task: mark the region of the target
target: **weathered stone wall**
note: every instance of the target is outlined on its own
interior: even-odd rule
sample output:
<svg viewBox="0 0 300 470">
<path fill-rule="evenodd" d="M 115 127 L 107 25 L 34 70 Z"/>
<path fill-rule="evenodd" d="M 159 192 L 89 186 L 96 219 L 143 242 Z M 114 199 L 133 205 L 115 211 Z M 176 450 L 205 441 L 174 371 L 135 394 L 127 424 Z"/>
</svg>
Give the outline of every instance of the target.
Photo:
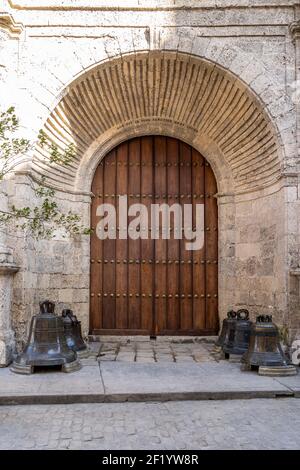
<svg viewBox="0 0 300 470">
<path fill-rule="evenodd" d="M 174 50 L 196 55 L 216 63 L 240 77 L 259 97 L 279 128 L 281 141 L 285 146 L 286 160 L 292 164 L 295 156 L 294 139 L 292 132 L 295 122 L 291 97 L 294 90 L 290 87 L 295 77 L 295 52 L 288 26 L 294 19 L 295 13 L 292 2 L 276 2 L 251 2 L 251 8 L 238 8 L 235 2 L 226 1 L 220 3 L 221 8 L 212 8 L 212 2 L 207 2 L 208 10 L 202 2 L 188 2 L 189 7 L 186 11 L 174 7 L 173 2 L 122 2 L 123 10 L 117 2 L 110 2 L 110 8 L 95 8 L 103 2 L 92 2 L 94 7 L 86 8 L 91 3 L 85 1 L 86 9 L 76 10 L 74 2 L 69 2 L 74 8 L 64 10 L 47 8 L 35 10 L 10 8 L 14 18 L 26 26 L 18 41 L 18 58 L 10 63 L 8 68 L 9 90 L 15 90 L 10 96 L 16 104 L 30 135 L 34 137 L 37 131 L 45 122 L 64 89 L 90 67 L 105 60 L 136 51 L 161 50 Z M 26 111 L 29 104 L 32 111 L 29 117 Z M 44 5 L 55 5 L 55 2 L 43 2 Z M 17 5 L 31 5 L 19 1 Z"/>
<path fill-rule="evenodd" d="M 71 178 L 58 167 L 51 174 L 45 153 L 36 150 L 17 168 L 22 171 L 10 185 L 10 202 L 22 204 L 35 202 L 29 175 L 47 174 L 50 183 L 58 189 L 57 198 L 62 207 L 80 212 L 87 223 L 89 219 L 89 193 L 93 170 L 108 150 L 126 138 L 150 132 L 176 136 L 195 146 L 211 163 L 217 178 L 219 190 L 220 241 L 219 246 L 219 298 L 221 319 L 230 306 L 249 306 L 252 316 L 271 307 L 277 322 L 289 326 L 292 336 L 300 334 L 299 277 L 295 275 L 299 266 L 299 213 L 297 125 L 297 96 L 296 51 L 289 25 L 299 18 L 299 10 L 292 0 L 222 0 L 185 1 L 153 0 L 107 1 L 5 0 L 0 10 L 13 15 L 0 24 L 0 70 L 4 93 L 1 99 L 1 106 L 15 105 L 22 124 L 22 133 L 33 140 L 42 126 L 62 148 L 78 134 L 84 137 L 86 145 L 81 146 Z M 59 238 L 49 241 L 35 241 L 20 234 L 10 233 L 8 242 L 21 269 L 14 277 L 13 324 L 18 339 L 24 338 L 30 317 L 36 310 L 39 299 L 47 296 L 58 302 L 58 309 L 66 305 L 74 307 L 88 332 L 89 288 L 89 238 L 71 241 Z M 131 88 L 136 83 L 143 83 L 146 55 L 157 50 L 162 64 L 168 53 L 186 57 L 178 69 L 164 66 L 152 82 L 153 94 L 166 88 L 166 103 L 174 102 L 174 96 L 195 85 L 188 75 L 192 62 L 202 61 L 222 74 L 207 83 L 207 91 L 195 100 L 186 120 L 179 119 L 162 106 L 157 121 L 145 104 L 134 107 L 130 96 L 124 106 L 116 86 L 125 93 L 125 81 Z M 221 116 L 232 107 L 226 119 L 233 124 L 232 135 L 239 129 L 238 146 L 232 155 L 213 138 L 217 133 L 206 134 L 198 129 L 207 128 L 208 116 L 200 111 L 213 89 L 216 97 L 211 110 Z M 101 78 L 101 91 L 105 104 L 95 101 L 84 80 L 97 72 L 97 66 L 108 69 L 115 59 L 117 65 Z M 240 114 L 231 96 L 222 102 L 224 82 L 240 90 L 245 106 Z M 128 66 L 122 77 L 116 72 L 129 56 L 135 57 L 142 74 L 138 77 L 134 75 L 136 68 Z M 242 127 L 255 107 L 257 114 L 245 141 Z M 199 127 L 193 127 L 191 115 L 199 110 Z M 103 127 L 95 119 L 100 110 L 107 125 Z M 143 86 L 134 95 L 143 101 Z M 87 113 L 91 110 L 94 115 L 91 127 Z M 148 78 L 143 85 L 149 86 Z"/>
<path fill-rule="evenodd" d="M 20 269 L 14 276 L 13 290 L 12 319 L 13 328 L 16 333 L 18 347 L 22 346 L 22 341 L 26 338 L 31 317 L 39 311 L 39 301 L 49 298 L 56 303 L 56 312 L 60 313 L 63 308 L 73 308 L 81 321 L 84 333 L 88 334 L 89 284 L 89 259 L 90 245 L 88 236 L 76 236 L 71 239 L 62 231 L 58 231 L 54 238 L 49 240 L 38 240 L 28 235 L 24 236 L 23 230 L 11 230 L 7 241 L 8 245 L 14 247 L 14 257 Z M 9 202 L 16 205 L 21 203 L 25 206 L 32 207 L 39 202 L 34 191 L 34 184 L 28 175 L 17 175 L 8 187 Z M 81 215 L 81 222 L 85 227 L 89 227 L 90 197 L 80 197 L 64 193 L 56 192 L 56 199 L 59 209 L 66 213 L 70 210 Z"/>
<path fill-rule="evenodd" d="M 254 320 L 256 314 L 265 313 L 272 313 L 281 325 L 287 320 L 286 273 L 286 267 L 284 222 L 285 218 L 284 211 L 284 190 L 279 188 L 278 191 L 258 198 L 253 195 L 243 200 L 224 204 L 221 198 L 219 206 L 221 224 L 220 231 L 220 250 L 221 254 L 220 265 L 220 297 L 224 315 L 227 308 L 236 306 L 248 307 Z"/>
<path fill-rule="evenodd" d="M 288 315 L 288 267 L 286 250 L 287 242 L 285 230 L 285 199 L 291 191 L 278 187 L 278 191 L 257 198 L 252 195 L 240 201 L 231 200 L 227 197 L 220 197 L 219 202 L 220 239 L 219 244 L 219 304 L 220 318 L 224 317 L 230 307 L 248 307 L 253 320 L 258 313 L 271 312 L 278 323 L 292 328 L 292 334 L 299 330 L 299 323 Z M 54 240 L 38 241 L 25 237 L 21 233 L 17 243 L 14 236 L 9 243 L 15 246 L 15 257 L 21 269 L 15 276 L 13 295 L 13 326 L 19 338 L 24 338 L 32 315 L 38 311 L 38 302 L 44 298 L 52 298 L 57 304 L 57 311 L 67 307 L 74 308 L 83 323 L 84 334 L 88 334 L 89 308 L 89 274 L 90 256 L 89 237 L 83 236 L 70 240 L 58 235 Z M 83 202 L 78 200 L 78 196 L 67 199 L 65 194 L 57 193 L 57 199 L 61 208 L 82 214 L 84 223 L 89 226 L 89 197 Z M 22 177 L 17 184 L 12 185 L 16 194 L 11 196 L 11 203 L 18 202 L 18 189 L 22 191 L 23 201 L 29 205 L 34 204 L 34 195 L 26 177 Z M 26 187 L 28 191 L 28 199 L 24 198 Z"/>
</svg>

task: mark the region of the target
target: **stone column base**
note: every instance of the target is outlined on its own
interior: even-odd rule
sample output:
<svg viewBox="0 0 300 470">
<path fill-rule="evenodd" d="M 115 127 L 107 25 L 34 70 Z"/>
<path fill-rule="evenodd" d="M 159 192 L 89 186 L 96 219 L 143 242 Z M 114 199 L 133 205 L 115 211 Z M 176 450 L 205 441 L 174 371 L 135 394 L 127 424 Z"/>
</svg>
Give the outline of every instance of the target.
<svg viewBox="0 0 300 470">
<path fill-rule="evenodd" d="M 5 367 L 10 364 L 13 358 L 12 356 L 14 351 L 15 342 L 14 341 L 14 333 L 11 326 L 11 303 L 12 291 L 13 275 L 20 269 L 14 263 L 11 249 L 4 246 L 0 245 L 0 367 Z"/>
<path fill-rule="evenodd" d="M 77 355 L 78 358 L 81 359 L 88 358 L 90 353 L 89 349 L 87 348 L 84 350 L 80 351 L 76 351 Z"/>
<path fill-rule="evenodd" d="M 6 334 L 0 333 L 0 367 L 5 367 L 9 365 L 12 362 L 15 345 L 14 336 L 12 332 L 10 332 Z"/>
<path fill-rule="evenodd" d="M 11 371 L 17 374 L 26 375 L 30 375 L 34 373 L 34 366 L 30 364 L 20 364 L 16 362 L 13 362 L 12 366 L 10 368 Z M 68 363 L 62 364 L 61 369 L 62 372 L 69 373 L 77 371 L 81 369 L 81 364 L 78 358 L 75 359 L 75 360 L 70 363 Z M 52 367 L 53 366 L 44 366 L 45 368 L 49 368 L 50 371 Z"/>
<path fill-rule="evenodd" d="M 259 369 L 258 374 L 264 376 L 276 377 L 287 376 L 292 376 L 297 375 L 297 370 L 295 366 L 291 365 L 287 365 L 285 366 L 275 366 L 269 367 L 265 366 L 260 366 Z"/>
</svg>

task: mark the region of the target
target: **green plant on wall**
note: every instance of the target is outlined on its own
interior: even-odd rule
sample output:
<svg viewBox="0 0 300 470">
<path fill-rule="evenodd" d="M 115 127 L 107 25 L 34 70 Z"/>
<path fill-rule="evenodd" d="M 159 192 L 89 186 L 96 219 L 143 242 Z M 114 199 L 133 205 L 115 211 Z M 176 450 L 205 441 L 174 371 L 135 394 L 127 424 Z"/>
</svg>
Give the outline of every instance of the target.
<svg viewBox="0 0 300 470">
<path fill-rule="evenodd" d="M 47 186 L 46 178 L 42 178 L 41 182 L 32 186 L 38 203 L 31 207 L 27 206 L 19 207 L 12 205 L 6 210 L 0 210 L 0 224 L 11 225 L 33 235 L 36 238 L 50 238 L 55 235 L 57 229 L 62 229 L 66 235 L 89 234 L 91 230 L 86 228 L 81 224 L 81 216 L 71 211 L 65 212 L 60 210 L 55 199 L 55 191 Z M 15 136 L 19 129 L 19 120 L 16 115 L 14 106 L 7 109 L 7 110 L 0 112 L 0 182 L 9 177 L 9 173 L 13 173 L 13 162 L 15 158 L 24 155 L 32 148 L 33 144 L 27 139 Z M 45 133 L 41 130 L 38 136 L 38 143 L 42 148 L 46 147 L 49 152 L 50 158 L 50 164 L 61 164 L 65 166 L 69 165 L 76 156 L 76 149 L 74 144 L 68 145 L 64 151 L 60 152 L 57 146 L 49 140 Z"/>
</svg>

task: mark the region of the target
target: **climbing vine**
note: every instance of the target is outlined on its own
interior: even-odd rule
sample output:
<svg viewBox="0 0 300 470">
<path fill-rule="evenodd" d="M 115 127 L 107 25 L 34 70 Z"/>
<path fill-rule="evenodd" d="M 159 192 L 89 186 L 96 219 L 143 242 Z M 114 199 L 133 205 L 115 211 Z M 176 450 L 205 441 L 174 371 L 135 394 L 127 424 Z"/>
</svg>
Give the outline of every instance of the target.
<svg viewBox="0 0 300 470">
<path fill-rule="evenodd" d="M 84 227 L 81 222 L 81 216 L 71 211 L 63 212 L 59 207 L 55 197 L 55 191 L 47 186 L 46 178 L 42 178 L 41 182 L 37 184 L 32 184 L 32 188 L 37 199 L 37 204 L 30 206 L 18 207 L 11 205 L 5 210 L 0 210 L 0 224 L 10 225 L 32 235 L 36 238 L 52 238 L 56 233 L 59 228 L 63 236 L 83 234 L 89 234 L 91 230 Z M 0 113 L 0 183 L 7 178 L 14 170 L 14 164 L 16 157 L 23 157 L 35 145 L 28 140 L 22 137 L 18 137 L 19 129 L 19 120 L 16 115 L 14 107 L 10 107 Z M 43 130 L 40 130 L 38 137 L 39 146 L 48 150 L 50 164 L 59 164 L 68 166 L 76 156 L 76 149 L 74 144 L 69 144 L 62 153 L 56 144 L 49 139 Z"/>
</svg>

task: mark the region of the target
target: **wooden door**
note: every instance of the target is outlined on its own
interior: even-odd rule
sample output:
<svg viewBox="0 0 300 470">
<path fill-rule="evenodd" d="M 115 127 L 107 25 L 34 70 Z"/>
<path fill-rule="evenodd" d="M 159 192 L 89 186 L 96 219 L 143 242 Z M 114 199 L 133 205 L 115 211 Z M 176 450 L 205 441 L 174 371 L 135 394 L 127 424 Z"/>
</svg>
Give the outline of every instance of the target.
<svg viewBox="0 0 300 470">
<path fill-rule="evenodd" d="M 91 221 L 93 232 L 91 239 L 91 277 L 90 330 L 92 334 L 197 335 L 217 334 L 218 328 L 218 257 L 217 202 L 214 196 L 217 191 L 216 182 L 211 168 L 204 158 L 190 146 L 176 139 L 159 136 L 145 136 L 122 143 L 105 157 L 96 170 L 92 186 L 93 197 L 91 209 Z M 169 236 L 162 234 L 162 217 L 159 221 L 159 230 L 155 232 L 151 210 L 154 204 L 180 205 L 183 223 L 186 206 L 192 212 L 192 229 L 196 222 L 197 204 L 204 208 L 204 245 L 199 249 L 187 249 L 187 238 L 175 236 L 175 219 L 170 218 Z M 103 220 L 104 211 L 99 217 L 99 205 L 111 203 L 116 211 L 115 227 L 110 224 L 115 237 L 99 238 L 99 221 Z M 142 223 L 132 229 L 130 224 L 136 218 L 123 208 L 134 208 L 133 204 L 143 204 L 144 218 Z M 127 196 L 127 205 L 120 206 L 120 196 Z M 102 229 L 107 232 L 110 227 L 102 225 Z"/>
</svg>

